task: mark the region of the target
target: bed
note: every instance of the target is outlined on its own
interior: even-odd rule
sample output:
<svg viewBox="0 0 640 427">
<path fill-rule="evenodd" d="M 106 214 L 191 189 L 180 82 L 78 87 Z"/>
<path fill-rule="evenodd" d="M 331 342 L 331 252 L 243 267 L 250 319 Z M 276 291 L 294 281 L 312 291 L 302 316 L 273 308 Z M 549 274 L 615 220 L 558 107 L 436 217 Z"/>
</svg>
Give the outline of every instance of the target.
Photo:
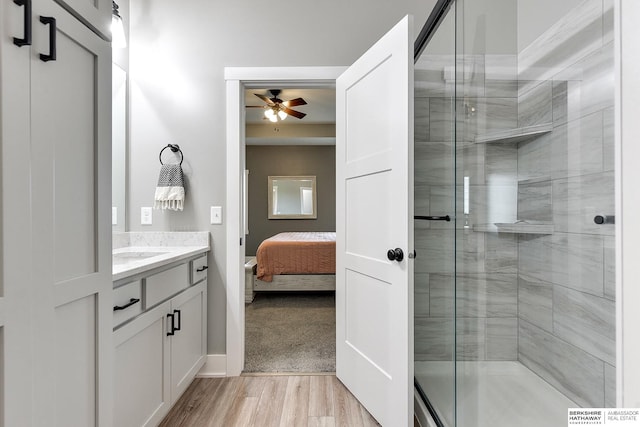
<svg viewBox="0 0 640 427">
<path fill-rule="evenodd" d="M 256 255 L 256 274 L 253 286 L 253 291 L 284 291 L 335 290 L 335 261 L 336 253 L 335 232 L 284 232 L 271 237 L 263 241 L 258 248 Z"/>
</svg>

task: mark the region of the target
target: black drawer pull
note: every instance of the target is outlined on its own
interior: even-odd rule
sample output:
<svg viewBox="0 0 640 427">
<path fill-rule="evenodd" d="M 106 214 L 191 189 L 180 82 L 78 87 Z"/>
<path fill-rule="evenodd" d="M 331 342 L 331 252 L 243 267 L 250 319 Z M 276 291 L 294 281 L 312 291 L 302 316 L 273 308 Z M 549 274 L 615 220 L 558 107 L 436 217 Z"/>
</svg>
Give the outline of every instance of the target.
<svg viewBox="0 0 640 427">
<path fill-rule="evenodd" d="M 171 314 L 167 314 L 167 320 L 171 319 L 170 320 L 169 325 L 169 329 L 167 333 L 167 336 L 171 336 L 175 335 L 174 318 L 174 314 L 170 313 Z"/>
<path fill-rule="evenodd" d="M 208 266 L 204 265 L 206 266 L 202 266 L 201 268 L 196 269 L 196 272 L 202 272 L 208 269 Z"/>
<path fill-rule="evenodd" d="M 130 307 L 139 302 L 140 302 L 140 299 L 136 298 L 130 298 L 130 302 L 122 306 L 115 306 L 113 307 L 113 311 L 125 310 L 126 309 Z"/>
<path fill-rule="evenodd" d="M 418 220 L 422 220 L 441 221 L 447 221 L 447 222 L 451 221 L 451 219 L 449 215 L 444 215 L 446 216 L 414 216 L 414 219 Z"/>
<path fill-rule="evenodd" d="M 55 61 L 57 57 L 56 38 L 56 19 L 52 17 L 48 17 L 40 16 L 40 22 L 45 25 L 49 25 L 49 55 L 41 54 L 39 55 L 40 59 L 45 62 L 50 61 Z"/>
<path fill-rule="evenodd" d="M 19 47 L 23 46 L 32 45 L 32 27 L 31 23 L 32 7 L 32 0 L 14 0 L 14 3 L 19 6 L 24 6 L 24 34 L 23 38 L 13 37 L 13 43 Z"/>
</svg>

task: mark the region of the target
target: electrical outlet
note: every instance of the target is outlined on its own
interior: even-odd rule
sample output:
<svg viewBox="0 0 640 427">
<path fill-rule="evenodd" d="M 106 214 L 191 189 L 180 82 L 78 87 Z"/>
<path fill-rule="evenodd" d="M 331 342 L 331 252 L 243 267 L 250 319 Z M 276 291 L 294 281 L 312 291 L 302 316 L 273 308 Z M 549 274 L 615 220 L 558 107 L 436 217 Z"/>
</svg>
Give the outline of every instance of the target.
<svg viewBox="0 0 640 427">
<path fill-rule="evenodd" d="M 152 208 L 150 207 L 141 207 L 141 225 L 151 225 L 152 223 Z"/>
<path fill-rule="evenodd" d="M 212 206 L 210 210 L 210 223 L 213 224 L 222 224 L 222 207 L 218 206 Z"/>
</svg>

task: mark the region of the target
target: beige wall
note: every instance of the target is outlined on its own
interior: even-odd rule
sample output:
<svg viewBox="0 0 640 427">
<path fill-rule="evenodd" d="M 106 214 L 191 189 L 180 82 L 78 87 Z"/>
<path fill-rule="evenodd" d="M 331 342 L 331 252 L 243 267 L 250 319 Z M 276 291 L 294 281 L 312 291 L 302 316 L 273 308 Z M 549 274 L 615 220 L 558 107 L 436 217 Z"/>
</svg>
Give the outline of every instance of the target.
<svg viewBox="0 0 640 427">
<path fill-rule="evenodd" d="M 258 246 L 263 240 L 280 232 L 289 231 L 335 231 L 335 146 L 247 146 L 247 153 L 246 162 L 249 173 L 248 205 L 249 233 L 247 237 L 246 250 L 246 255 L 255 255 Z M 299 220 L 268 220 L 268 204 L 267 179 L 269 175 L 276 176 L 292 176 L 311 175 L 316 176 L 317 204 L 318 208 L 317 219 Z"/>
</svg>

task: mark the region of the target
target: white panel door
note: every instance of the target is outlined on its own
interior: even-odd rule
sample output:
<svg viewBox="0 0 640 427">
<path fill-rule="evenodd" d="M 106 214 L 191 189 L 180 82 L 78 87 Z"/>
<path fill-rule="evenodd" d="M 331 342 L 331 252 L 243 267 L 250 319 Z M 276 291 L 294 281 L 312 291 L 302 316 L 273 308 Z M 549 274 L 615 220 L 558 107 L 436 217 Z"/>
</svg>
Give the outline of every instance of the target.
<svg viewBox="0 0 640 427">
<path fill-rule="evenodd" d="M 352 65 L 336 82 L 337 112 L 337 147 L 337 260 L 336 283 L 337 335 L 337 376 L 383 426 L 408 426 L 413 424 L 413 262 L 407 255 L 413 251 L 412 191 L 413 167 L 411 155 L 413 151 L 413 79 L 412 18 L 408 15 Z M 388 250 L 403 251 L 403 260 L 389 260 Z"/>
</svg>

